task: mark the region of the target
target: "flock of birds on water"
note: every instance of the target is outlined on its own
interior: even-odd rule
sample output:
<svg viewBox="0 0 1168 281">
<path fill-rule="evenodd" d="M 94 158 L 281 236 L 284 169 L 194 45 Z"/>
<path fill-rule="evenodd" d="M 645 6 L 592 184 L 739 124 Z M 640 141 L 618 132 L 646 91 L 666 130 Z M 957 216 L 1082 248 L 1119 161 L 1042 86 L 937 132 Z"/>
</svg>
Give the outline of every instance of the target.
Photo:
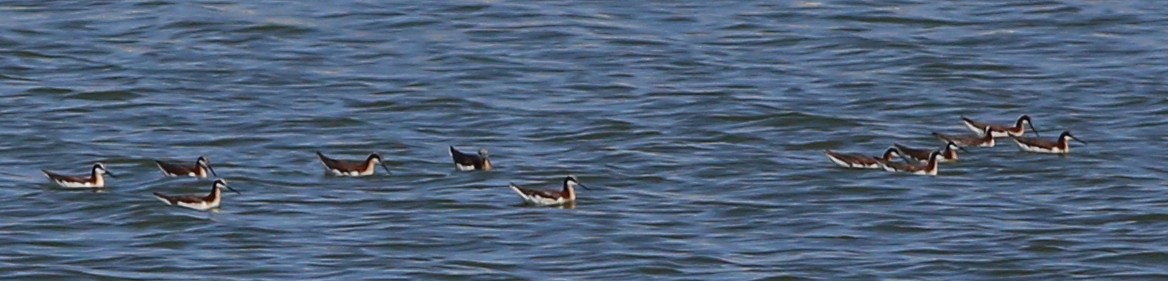
<svg viewBox="0 0 1168 281">
<path fill-rule="evenodd" d="M 945 146 L 935 150 L 913 148 L 895 143 L 880 156 L 841 153 L 827 149 L 825 155 L 834 163 L 845 168 L 868 169 L 883 169 L 887 171 L 926 175 L 938 175 L 938 163 L 958 161 L 957 150 L 966 151 L 964 147 L 995 147 L 995 138 L 1010 137 L 1022 151 L 1042 153 L 1066 154 L 1070 152 L 1069 141 L 1074 140 L 1087 144 L 1065 130 L 1056 140 L 1041 139 L 1029 116 L 1023 115 L 1011 126 L 981 123 L 962 116 L 965 126 L 976 134 L 970 135 L 949 135 L 933 132 L 934 136 L 944 142 Z M 193 194 L 171 195 L 155 192 L 154 197 L 167 204 L 203 211 L 216 209 L 221 205 L 223 191 L 240 192 L 233 188 L 212 169 L 208 156 L 200 156 L 193 166 L 155 161 L 162 173 L 168 177 L 186 177 L 207 178 L 211 176 L 218 178 L 213 182 L 210 193 L 206 195 Z M 563 179 L 562 189 L 558 191 L 530 189 L 510 183 L 509 187 L 517 193 L 525 203 L 543 206 L 559 206 L 575 203 L 577 186 L 587 189 L 575 176 L 569 175 Z M 328 173 L 337 176 L 351 177 L 370 176 L 375 174 L 377 166 L 381 166 L 388 174 L 389 170 L 377 153 L 370 154 L 364 161 L 340 160 L 331 158 L 318 151 L 317 156 Z M 105 175 L 116 177 L 100 162 L 93 165 L 89 176 L 70 176 L 42 170 L 49 180 L 64 188 L 77 188 L 100 189 L 105 187 Z M 464 153 L 450 146 L 449 153 L 458 171 L 488 171 L 493 168 L 486 149 L 480 149 L 477 154 Z M 1024 137 L 1026 125 L 1035 133 L 1036 138 Z M 902 158 L 904 162 L 898 162 L 894 158 Z"/>
<path fill-rule="evenodd" d="M 933 136 L 945 143 L 943 147 L 935 150 L 912 148 L 896 143 L 891 146 L 880 156 L 872 156 L 855 153 L 840 153 L 829 149 L 825 151 L 827 158 L 834 163 L 845 168 L 864 169 L 881 169 L 891 172 L 901 172 L 922 175 L 936 176 L 941 162 L 954 162 L 958 160 L 957 150 L 968 152 L 964 147 L 995 147 L 995 138 L 1010 137 L 1022 151 L 1039 153 L 1066 154 L 1070 152 L 1070 139 L 1087 144 L 1067 131 L 1063 131 L 1057 139 L 1041 139 L 1029 115 L 1021 115 L 1013 126 L 982 123 L 963 116 L 961 117 L 966 128 L 975 133 L 971 135 L 950 135 L 933 132 Z M 1024 137 L 1027 125 L 1035 133 L 1036 137 Z M 898 162 L 894 158 L 902 158 L 904 162 Z"/>
<path fill-rule="evenodd" d="M 563 185 L 561 191 L 532 189 L 519 186 L 513 183 L 509 185 L 526 203 L 544 206 L 558 206 L 574 203 L 576 199 L 575 187 L 579 186 L 588 189 L 575 176 L 569 175 L 563 179 Z M 206 195 L 196 194 L 172 195 L 154 192 L 154 197 L 169 205 L 178 206 L 203 211 L 217 209 L 222 201 L 222 191 L 241 193 L 228 185 L 225 179 L 219 178 L 213 182 L 210 193 Z M 377 166 L 381 166 L 389 174 L 389 169 L 377 153 L 372 153 L 363 161 L 340 160 L 329 157 L 318 151 L 316 154 L 328 173 L 336 176 L 351 177 L 371 176 L 375 174 Z M 99 162 L 93 165 L 89 176 L 70 176 L 42 170 L 49 180 L 64 188 L 102 189 L 106 185 L 104 176 L 117 177 Z M 166 177 L 186 177 L 207 178 L 211 176 L 218 178 L 217 174 L 211 166 L 209 158 L 201 155 L 192 166 L 182 164 L 154 161 Z M 464 153 L 450 146 L 449 153 L 458 171 L 490 171 L 493 166 L 486 149 L 480 149 L 477 154 Z"/>
</svg>

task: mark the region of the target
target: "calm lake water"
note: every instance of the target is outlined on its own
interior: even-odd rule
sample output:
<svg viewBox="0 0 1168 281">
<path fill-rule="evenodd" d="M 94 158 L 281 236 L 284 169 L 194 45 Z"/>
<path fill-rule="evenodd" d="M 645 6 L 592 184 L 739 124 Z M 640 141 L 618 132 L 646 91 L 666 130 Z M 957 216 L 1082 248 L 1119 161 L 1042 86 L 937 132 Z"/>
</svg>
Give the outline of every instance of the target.
<svg viewBox="0 0 1168 281">
<path fill-rule="evenodd" d="M 1158 1 L 844 1 L 481 2 L 147 1 L 4 1 L 0 7 L 0 279 L 281 280 L 297 279 L 530 280 L 983 280 L 1168 280 L 1168 192 L 1162 147 L 1168 139 L 1168 7 Z M 1068 129 L 1087 142 L 1065 156 L 1022 153 L 1006 138 L 993 148 L 974 149 L 933 177 L 838 168 L 823 156 L 824 149 L 877 154 L 894 142 L 919 147 L 940 146 L 929 132 L 966 133 L 959 116 L 1006 124 L 1027 113 L 1045 138 Z M 192 162 L 200 155 L 208 155 L 217 172 L 243 194 L 228 194 L 219 212 L 200 212 L 163 205 L 151 193 L 206 193 L 210 180 L 162 177 L 152 160 Z M 574 209 L 526 207 L 506 185 L 511 182 L 554 190 L 569 173 L 587 185 Z M 341 159 L 358 159 L 376 151 L 386 158 L 392 174 L 361 178 L 328 177 L 312 152 L 318 150 Z M 98 160 L 118 175 L 103 192 L 67 190 L 48 183 L 39 169 L 82 175 Z M 449 144 L 471 152 L 482 146 L 492 151 L 495 172 L 456 172 L 446 152 Z"/>
</svg>

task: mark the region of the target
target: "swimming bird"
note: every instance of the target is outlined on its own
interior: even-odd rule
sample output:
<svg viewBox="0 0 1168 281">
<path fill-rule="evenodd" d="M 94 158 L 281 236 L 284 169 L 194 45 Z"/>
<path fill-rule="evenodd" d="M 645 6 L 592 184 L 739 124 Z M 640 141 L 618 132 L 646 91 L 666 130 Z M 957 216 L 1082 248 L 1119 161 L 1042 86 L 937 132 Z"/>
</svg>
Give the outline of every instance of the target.
<svg viewBox="0 0 1168 281">
<path fill-rule="evenodd" d="M 218 177 L 209 164 L 209 158 L 206 156 L 200 156 L 197 160 L 194 166 L 187 166 L 180 164 L 176 164 L 159 161 L 155 161 L 157 165 L 165 176 L 171 177 L 186 176 L 201 178 L 206 178 L 211 175 Z"/>
<path fill-rule="evenodd" d="M 116 177 L 113 173 L 109 172 L 101 162 L 93 164 L 90 177 L 78 176 L 69 176 L 58 174 L 42 169 L 43 174 L 47 176 L 52 181 L 62 187 L 69 188 L 103 188 L 105 185 L 103 175 L 108 175 L 111 177 Z"/>
<path fill-rule="evenodd" d="M 456 169 L 462 171 L 479 170 L 488 171 L 492 169 L 492 165 L 487 150 L 484 148 L 479 149 L 478 155 L 466 154 L 457 150 L 452 146 L 449 147 L 449 152 L 454 162 Z"/>
<path fill-rule="evenodd" d="M 1033 130 L 1036 136 L 1040 136 L 1038 130 L 1033 127 L 1031 118 L 1027 115 L 1023 115 L 1018 118 L 1013 127 L 1009 127 L 1002 125 L 981 123 L 961 115 L 963 122 L 967 128 L 977 134 L 982 135 L 987 127 L 991 129 L 993 137 L 1021 136 L 1025 134 L 1025 129 L 1024 125 L 1029 126 L 1031 130 Z"/>
<path fill-rule="evenodd" d="M 366 176 L 373 175 L 375 171 L 375 165 L 379 165 L 383 167 L 388 174 L 389 170 L 378 154 L 374 153 L 370 154 L 365 161 L 352 161 L 338 160 L 329 158 L 318 151 L 316 153 L 325 167 L 327 171 L 337 176 Z"/>
<path fill-rule="evenodd" d="M 829 149 L 825 151 L 826 156 L 834 163 L 842 167 L 860 169 L 880 169 L 883 162 L 891 161 L 893 157 L 899 157 L 900 155 L 895 148 L 888 148 L 881 157 L 877 157 L 855 153 L 839 153 Z"/>
<path fill-rule="evenodd" d="M 927 161 L 930 155 L 935 150 L 923 149 L 918 149 L 909 147 L 896 143 L 892 144 L 901 154 L 920 161 Z M 942 156 L 939 160 L 941 162 L 954 162 L 958 160 L 958 155 L 956 150 L 960 150 L 964 152 L 969 152 L 953 142 L 948 142 L 945 146 L 937 151 L 940 151 Z"/>
<path fill-rule="evenodd" d="M 240 194 L 240 192 L 227 185 L 226 180 L 218 179 L 212 184 L 211 193 L 205 196 L 195 195 L 168 195 L 156 192 L 152 193 L 156 198 L 170 205 L 178 206 L 203 211 L 220 207 L 222 199 L 222 190 L 225 189 Z"/>
<path fill-rule="evenodd" d="M 1068 131 L 1063 131 L 1061 135 L 1055 140 L 1047 140 L 1035 138 L 1012 137 L 1012 140 L 1018 145 L 1021 150 L 1031 152 L 1044 153 L 1065 154 L 1070 152 L 1069 140 L 1073 139 L 1085 145 L 1088 144 L 1074 136 Z"/>
<path fill-rule="evenodd" d="M 560 205 L 574 202 L 576 198 L 575 186 L 579 186 L 587 189 L 591 189 L 580 183 L 575 176 L 570 175 L 564 178 L 562 191 L 555 191 L 537 190 L 521 187 L 513 183 L 509 183 L 509 187 L 519 194 L 525 202 L 532 204 L 544 206 Z"/>
<path fill-rule="evenodd" d="M 972 136 L 961 136 L 947 135 L 936 132 L 931 132 L 935 137 L 946 143 L 951 142 L 955 143 L 963 147 L 995 147 L 995 141 L 991 132 L 992 128 L 987 127 L 983 129 L 983 134 Z"/>
<path fill-rule="evenodd" d="M 884 167 L 885 171 L 898 172 L 903 172 L 920 175 L 925 175 L 936 176 L 939 169 L 938 161 L 941 156 L 941 152 L 937 151 L 932 151 L 928 159 L 928 162 L 915 164 L 911 163 L 906 163 L 888 162 Z"/>
</svg>

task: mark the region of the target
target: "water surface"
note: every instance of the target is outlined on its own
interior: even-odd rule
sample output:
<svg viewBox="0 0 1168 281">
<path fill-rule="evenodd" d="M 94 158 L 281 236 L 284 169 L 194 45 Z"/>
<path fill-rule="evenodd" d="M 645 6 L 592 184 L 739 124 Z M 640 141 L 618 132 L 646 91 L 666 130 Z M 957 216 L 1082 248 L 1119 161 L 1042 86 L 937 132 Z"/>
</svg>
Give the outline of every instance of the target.
<svg viewBox="0 0 1168 281">
<path fill-rule="evenodd" d="M 999 1 L 991 3 L 896 1 L 621 3 L 454 1 L 449 3 L 144 1 L 91 2 L 21 1 L 0 6 L 0 209 L 0 279 L 198 279 L 633 280 L 656 279 L 739 280 L 1057 280 L 1090 279 L 1150 280 L 1168 278 L 1168 220 L 1164 144 L 1168 111 L 1168 8 L 1156 1 Z M 963 133 L 960 115 L 996 123 L 1009 123 L 1027 113 L 1045 138 L 1067 129 L 1088 142 L 1066 156 L 1021 153 L 1006 139 L 996 148 L 974 150 L 933 178 L 837 168 L 821 155 L 824 149 L 875 154 L 894 142 L 920 147 L 940 145 L 929 132 Z M 206 213 L 165 206 L 149 193 L 203 193 L 211 181 L 162 177 L 152 160 L 192 162 L 207 154 L 218 172 L 244 194 L 229 194 L 219 213 Z M 552 189 L 571 173 L 590 186 L 573 209 L 527 207 L 505 186 L 510 182 Z M 317 151 L 352 160 L 376 151 L 386 157 L 393 173 L 367 178 L 327 177 L 312 152 Z M 98 160 L 120 175 L 102 192 L 64 190 L 49 184 L 38 169 L 80 174 Z M 455 171 L 445 151 L 450 144 L 468 151 L 488 147 L 498 169 L 488 173 Z"/>
</svg>

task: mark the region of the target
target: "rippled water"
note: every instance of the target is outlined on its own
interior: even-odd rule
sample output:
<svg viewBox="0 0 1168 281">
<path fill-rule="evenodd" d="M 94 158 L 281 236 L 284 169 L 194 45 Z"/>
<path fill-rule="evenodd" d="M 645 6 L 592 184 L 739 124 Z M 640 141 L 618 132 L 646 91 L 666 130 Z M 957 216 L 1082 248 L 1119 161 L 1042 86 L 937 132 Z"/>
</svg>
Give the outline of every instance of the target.
<svg viewBox="0 0 1168 281">
<path fill-rule="evenodd" d="M 1168 279 L 1168 196 L 1161 149 L 1168 131 L 1168 8 L 1157 1 L 1013 1 L 649 2 L 617 3 L 456 1 L 452 3 L 140 1 L 93 2 L 9 1 L 0 6 L 0 218 L 0 279 L 344 279 L 395 278 L 426 280 L 503 279 L 629 279 L 824 280 L 861 279 L 974 280 Z M 824 149 L 875 154 L 894 142 L 920 147 L 938 145 L 928 132 L 962 132 L 959 115 L 1005 124 L 1029 113 L 1045 137 L 1068 129 L 1089 143 L 1062 157 L 1018 152 L 1011 142 L 971 152 L 933 178 L 837 168 L 821 155 Z M 211 182 L 160 176 L 153 159 L 193 162 L 198 155 L 209 155 L 218 172 L 244 193 L 228 195 L 219 213 L 206 213 L 165 206 L 149 193 L 203 193 Z M 511 182 L 553 189 L 570 172 L 590 186 L 574 209 L 526 207 L 505 185 Z M 362 178 L 327 177 L 312 153 L 317 150 L 352 160 L 377 151 L 387 158 L 393 174 Z M 38 169 L 80 174 L 98 160 L 120 175 L 105 192 L 65 190 L 49 184 Z M 490 148 L 497 170 L 490 172 L 455 172 L 445 148 Z"/>
</svg>

